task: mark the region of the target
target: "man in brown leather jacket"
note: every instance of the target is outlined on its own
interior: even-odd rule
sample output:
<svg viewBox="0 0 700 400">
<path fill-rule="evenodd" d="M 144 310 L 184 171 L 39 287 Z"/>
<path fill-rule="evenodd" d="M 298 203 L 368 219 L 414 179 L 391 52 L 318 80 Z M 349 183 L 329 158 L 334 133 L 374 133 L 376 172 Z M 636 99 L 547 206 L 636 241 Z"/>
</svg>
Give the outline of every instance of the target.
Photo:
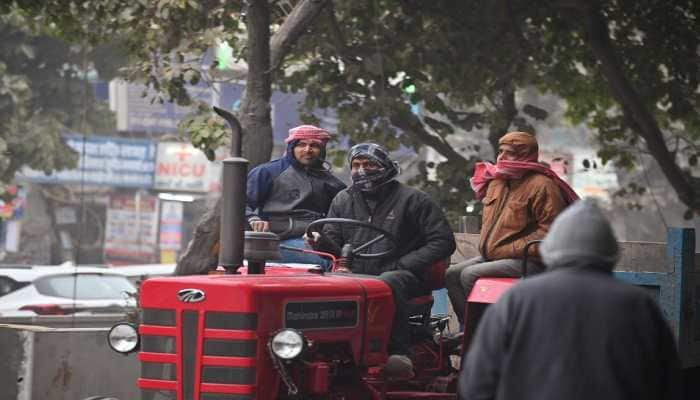
<svg viewBox="0 0 700 400">
<path fill-rule="evenodd" d="M 573 190 L 550 169 L 538 162 L 538 145 L 534 136 L 523 132 L 511 132 L 499 139 L 499 149 L 496 165 L 478 162 L 471 183 L 477 198 L 482 200 L 483 206 L 481 238 L 479 246 L 480 256 L 452 266 L 446 271 L 446 285 L 454 311 L 462 323 L 467 296 L 479 277 L 517 277 L 521 275 L 521 266 L 525 245 L 530 241 L 543 239 L 557 215 L 577 198 Z M 531 246 L 529 252 L 528 271 L 540 273 L 543 269 L 536 246 Z"/>
</svg>

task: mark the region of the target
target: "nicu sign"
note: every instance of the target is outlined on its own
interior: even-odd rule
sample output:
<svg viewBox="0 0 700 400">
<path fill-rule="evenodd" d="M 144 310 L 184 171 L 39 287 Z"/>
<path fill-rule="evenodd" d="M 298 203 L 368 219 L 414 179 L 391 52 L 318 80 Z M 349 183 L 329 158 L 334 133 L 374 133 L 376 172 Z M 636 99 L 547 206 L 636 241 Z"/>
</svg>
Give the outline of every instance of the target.
<svg viewBox="0 0 700 400">
<path fill-rule="evenodd" d="M 170 142 L 160 142 L 158 145 L 154 187 L 155 189 L 171 191 L 202 192 L 208 192 L 214 190 L 218 183 L 220 170 L 218 163 L 209 161 L 203 153 L 188 143 Z"/>
</svg>

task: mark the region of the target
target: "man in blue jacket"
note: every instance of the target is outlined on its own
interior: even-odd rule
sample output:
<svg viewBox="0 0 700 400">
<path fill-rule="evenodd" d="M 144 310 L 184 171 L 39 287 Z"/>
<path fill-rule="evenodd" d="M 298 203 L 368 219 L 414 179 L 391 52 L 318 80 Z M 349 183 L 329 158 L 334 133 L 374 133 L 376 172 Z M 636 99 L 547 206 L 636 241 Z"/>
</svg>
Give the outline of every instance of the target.
<svg viewBox="0 0 700 400">
<path fill-rule="evenodd" d="M 338 192 L 345 188 L 345 184 L 331 174 L 329 165 L 325 161 L 326 145 L 331 136 L 328 131 L 311 125 L 301 125 L 290 130 L 286 140 L 287 150 L 281 158 L 260 165 L 252 169 L 248 176 L 246 218 L 253 231 L 270 231 L 279 235 L 285 245 L 293 247 L 304 247 L 302 237 L 308 224 L 317 219 L 325 217 L 332 200 Z M 288 262 L 327 263 L 315 256 L 310 257 L 300 253 L 282 250 L 282 259 Z"/>
</svg>

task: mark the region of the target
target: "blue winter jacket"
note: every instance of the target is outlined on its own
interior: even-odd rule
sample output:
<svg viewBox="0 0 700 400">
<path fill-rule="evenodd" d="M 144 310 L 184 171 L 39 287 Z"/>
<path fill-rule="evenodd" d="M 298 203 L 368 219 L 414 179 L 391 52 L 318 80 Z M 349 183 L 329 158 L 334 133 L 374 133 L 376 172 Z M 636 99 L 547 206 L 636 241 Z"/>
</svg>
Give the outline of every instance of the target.
<svg viewBox="0 0 700 400">
<path fill-rule="evenodd" d="M 292 142 L 288 145 L 286 153 L 283 157 L 255 167 L 249 172 L 247 180 L 247 196 L 246 219 L 250 222 L 261 219 L 269 222 L 271 232 L 281 234 L 282 238 L 301 236 L 309 222 L 325 217 L 332 200 L 336 194 L 346 187 L 344 183 L 334 176 L 320 164 L 316 167 L 306 168 L 293 157 L 293 148 L 296 142 Z"/>
</svg>

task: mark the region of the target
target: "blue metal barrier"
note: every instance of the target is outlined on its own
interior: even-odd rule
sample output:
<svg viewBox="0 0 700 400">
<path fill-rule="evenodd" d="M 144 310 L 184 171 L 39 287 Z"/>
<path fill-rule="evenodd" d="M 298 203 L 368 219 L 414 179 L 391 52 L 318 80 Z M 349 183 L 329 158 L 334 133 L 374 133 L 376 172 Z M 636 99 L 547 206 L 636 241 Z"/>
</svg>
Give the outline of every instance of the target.
<svg viewBox="0 0 700 400">
<path fill-rule="evenodd" d="M 666 253 L 666 260 L 668 264 L 665 272 L 638 272 L 614 271 L 616 277 L 626 282 L 643 287 L 650 290 L 651 294 L 657 298 L 661 309 L 677 339 L 678 348 L 684 368 L 700 365 L 700 271 L 695 269 L 695 230 L 690 228 L 669 228 L 667 236 Z"/>
</svg>

